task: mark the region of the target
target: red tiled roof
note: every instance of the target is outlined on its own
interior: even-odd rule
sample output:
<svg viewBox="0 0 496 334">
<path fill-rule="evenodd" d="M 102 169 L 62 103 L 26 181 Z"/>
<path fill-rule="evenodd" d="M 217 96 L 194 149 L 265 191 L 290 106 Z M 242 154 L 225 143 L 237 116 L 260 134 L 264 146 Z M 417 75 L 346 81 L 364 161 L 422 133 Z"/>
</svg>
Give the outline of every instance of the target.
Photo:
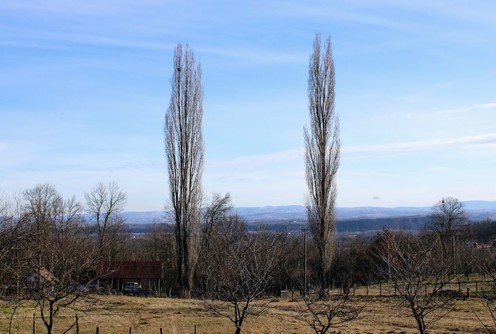
<svg viewBox="0 0 496 334">
<path fill-rule="evenodd" d="M 110 261 L 108 262 L 100 262 L 97 266 L 97 273 L 99 277 L 104 278 L 136 279 L 158 279 L 162 277 L 162 263 L 159 261 Z"/>
</svg>

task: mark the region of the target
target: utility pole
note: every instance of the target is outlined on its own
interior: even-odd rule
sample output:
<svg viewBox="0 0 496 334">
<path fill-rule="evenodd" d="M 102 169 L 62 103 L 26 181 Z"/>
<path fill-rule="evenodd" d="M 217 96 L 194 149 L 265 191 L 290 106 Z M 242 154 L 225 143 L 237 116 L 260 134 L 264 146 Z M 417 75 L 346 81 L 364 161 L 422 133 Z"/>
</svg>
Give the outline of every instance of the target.
<svg viewBox="0 0 496 334">
<path fill-rule="evenodd" d="M 304 232 L 304 282 L 303 297 L 306 298 L 307 293 L 307 246 L 306 239 L 308 228 L 301 229 L 302 232 Z"/>
</svg>

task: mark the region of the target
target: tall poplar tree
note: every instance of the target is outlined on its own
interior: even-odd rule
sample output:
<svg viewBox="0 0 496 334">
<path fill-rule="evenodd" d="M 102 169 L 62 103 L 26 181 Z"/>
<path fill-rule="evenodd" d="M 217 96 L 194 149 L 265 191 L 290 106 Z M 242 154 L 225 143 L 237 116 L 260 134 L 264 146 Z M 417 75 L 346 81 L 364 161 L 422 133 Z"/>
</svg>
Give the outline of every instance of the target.
<svg viewBox="0 0 496 334">
<path fill-rule="evenodd" d="M 193 51 L 189 47 L 178 44 L 175 50 L 173 63 L 174 73 L 171 79 L 172 92 L 168 109 L 165 116 L 165 149 L 168 171 L 170 200 L 173 211 L 175 230 L 177 274 L 177 283 L 182 298 L 190 298 L 193 285 L 193 276 L 197 261 L 200 244 L 200 213 L 202 193 L 202 178 L 204 158 L 204 150 L 202 132 L 202 111 L 203 89 L 201 79 L 201 66 L 196 64 Z"/>
<path fill-rule="evenodd" d="M 310 127 L 304 129 L 304 137 L 306 149 L 305 159 L 306 163 L 306 179 L 309 192 L 307 204 L 308 221 L 319 253 L 318 270 L 318 276 L 320 283 L 320 298 L 326 298 L 328 283 L 326 277 L 333 258 L 335 246 L 335 224 L 336 176 L 339 166 L 340 156 L 339 119 L 334 110 L 335 88 L 335 71 L 330 38 L 327 38 L 322 50 L 320 35 L 316 35 L 313 45 L 313 53 L 310 58 L 309 65 L 308 92 L 309 104 Z"/>
</svg>

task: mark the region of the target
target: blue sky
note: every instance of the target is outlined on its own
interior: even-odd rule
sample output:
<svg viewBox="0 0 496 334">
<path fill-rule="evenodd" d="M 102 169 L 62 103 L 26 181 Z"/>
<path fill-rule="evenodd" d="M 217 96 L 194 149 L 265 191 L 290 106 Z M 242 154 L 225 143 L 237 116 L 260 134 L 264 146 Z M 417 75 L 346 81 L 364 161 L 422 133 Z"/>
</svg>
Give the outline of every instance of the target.
<svg viewBox="0 0 496 334">
<path fill-rule="evenodd" d="M 163 119 L 169 102 L 173 49 L 177 43 L 188 43 L 203 67 L 205 164 L 203 181 L 206 199 L 214 192 L 231 192 L 235 206 L 252 206 L 304 204 L 306 195 L 303 154 L 303 126 L 308 123 L 307 98 L 308 62 L 315 32 L 332 38 L 336 72 L 336 109 L 341 121 L 342 158 L 338 179 L 338 206 L 429 206 L 445 195 L 465 199 L 496 200 L 496 2 L 447 0 L 268 1 L 50 0 L 2 0 L 0 6 L 0 193 L 16 193 L 42 182 L 52 183 L 63 194 L 81 199 L 99 182 L 116 181 L 128 194 L 127 210 L 161 210 L 168 202 L 163 137 Z"/>
</svg>

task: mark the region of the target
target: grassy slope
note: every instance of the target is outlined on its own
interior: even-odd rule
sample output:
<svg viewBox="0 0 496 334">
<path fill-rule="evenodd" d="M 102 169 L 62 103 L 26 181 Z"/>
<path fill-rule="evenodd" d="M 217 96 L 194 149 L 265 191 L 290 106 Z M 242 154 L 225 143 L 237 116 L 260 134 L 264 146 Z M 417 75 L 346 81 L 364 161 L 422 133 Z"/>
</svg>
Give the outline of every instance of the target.
<svg viewBox="0 0 496 334">
<path fill-rule="evenodd" d="M 95 333 L 96 326 L 100 327 L 100 334 L 115 333 L 128 333 L 131 326 L 134 333 L 159 333 L 159 329 L 163 327 L 163 333 L 193 333 L 196 324 L 198 334 L 219 333 L 234 333 L 234 327 L 228 320 L 208 310 L 204 302 L 196 300 L 183 300 L 164 298 L 145 298 L 118 296 L 98 296 L 99 301 L 86 304 L 80 303 L 77 310 L 69 310 L 60 315 L 56 321 L 56 333 L 63 332 L 62 327 L 67 326 L 73 321 L 76 312 L 80 319 L 80 333 Z M 398 301 L 391 297 L 368 297 L 362 296 L 353 298 L 354 303 L 367 306 L 357 320 L 343 327 L 336 329 L 335 333 L 416 333 L 414 321 L 405 310 L 398 306 Z M 302 320 L 296 318 L 297 313 L 302 304 L 297 302 L 290 302 L 286 297 L 273 302 L 265 315 L 249 318 L 243 328 L 244 333 L 313 333 Z M 475 298 L 458 303 L 454 311 L 450 313 L 442 320 L 433 324 L 430 333 L 470 333 L 481 332 L 482 326 L 473 312 L 477 311 L 489 325 L 489 314 Z M 13 324 L 13 333 L 31 333 L 32 315 L 36 311 L 32 303 L 24 303 L 17 311 Z M 8 320 L 11 304 L 0 301 L 0 333 L 7 333 Z M 43 333 L 43 326 L 39 318 L 37 322 L 38 333 Z"/>
</svg>

